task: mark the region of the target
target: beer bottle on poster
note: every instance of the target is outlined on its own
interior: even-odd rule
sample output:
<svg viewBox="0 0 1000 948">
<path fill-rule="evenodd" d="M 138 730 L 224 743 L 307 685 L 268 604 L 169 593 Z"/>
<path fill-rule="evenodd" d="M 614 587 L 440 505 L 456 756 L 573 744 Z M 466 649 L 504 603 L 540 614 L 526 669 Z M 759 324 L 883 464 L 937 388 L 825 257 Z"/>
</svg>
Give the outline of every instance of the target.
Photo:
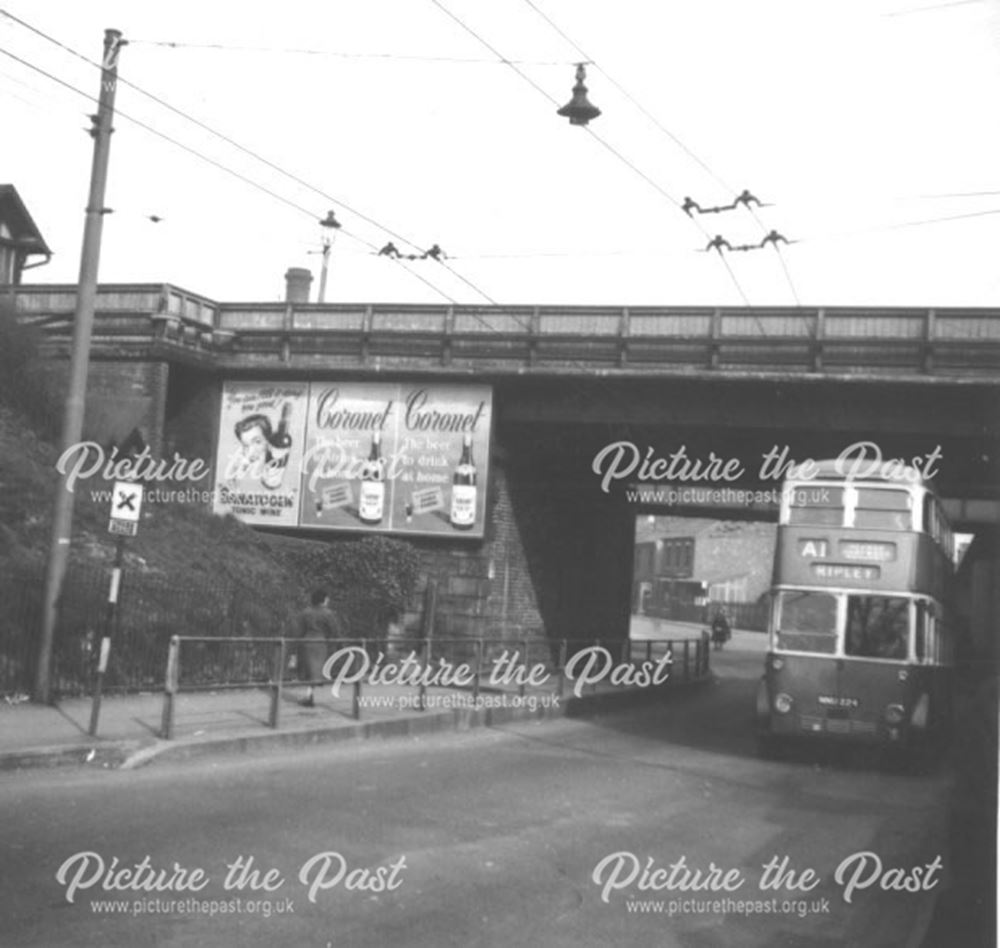
<svg viewBox="0 0 1000 948">
<path fill-rule="evenodd" d="M 278 426 L 269 443 L 268 458 L 261 479 L 263 486 L 270 489 L 276 489 L 280 487 L 283 481 L 289 458 L 292 441 L 288 431 L 292 406 L 290 402 L 286 402 L 283 406 Z"/>
<path fill-rule="evenodd" d="M 372 434 L 372 441 L 369 457 L 362 467 L 359 504 L 359 517 L 363 523 L 373 525 L 381 522 L 384 514 L 385 486 L 385 468 L 381 453 L 381 433 L 377 431 Z"/>
<path fill-rule="evenodd" d="M 459 462 L 454 471 L 450 515 L 450 522 L 454 528 L 462 530 L 471 529 L 475 523 L 477 503 L 477 472 L 472 453 L 472 435 L 466 434 L 463 439 L 462 450 Z"/>
</svg>

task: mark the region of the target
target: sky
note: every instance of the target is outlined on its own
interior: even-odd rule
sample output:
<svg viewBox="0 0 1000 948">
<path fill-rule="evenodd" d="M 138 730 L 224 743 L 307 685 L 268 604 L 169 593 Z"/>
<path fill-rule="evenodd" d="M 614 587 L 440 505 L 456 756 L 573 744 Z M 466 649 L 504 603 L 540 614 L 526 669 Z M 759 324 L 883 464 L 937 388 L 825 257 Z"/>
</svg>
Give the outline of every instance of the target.
<svg viewBox="0 0 1000 948">
<path fill-rule="evenodd" d="M 137 3 L 120 0 L 0 0 L 0 9 L 91 60 L 100 59 L 104 28 L 119 28 L 129 42 L 121 54 L 100 269 L 100 282 L 171 283 L 220 301 L 271 301 L 283 298 L 285 269 L 304 265 L 320 276 L 321 219 L 331 208 L 342 225 L 331 248 L 326 301 L 479 304 L 1000 307 L 1000 119 L 1000 0 L 614 0 L 361 0 Z M 54 254 L 51 263 L 26 275 L 31 281 L 72 283 L 77 279 L 92 149 L 86 130 L 99 86 L 98 69 L 7 16 L 0 16 L 0 181 L 14 183 Z M 569 100 L 576 63 L 584 59 L 590 99 L 603 113 L 587 127 L 573 127 L 555 111 Z M 728 205 L 745 188 L 768 206 L 687 216 L 680 207 L 688 196 L 704 207 Z M 439 244 L 448 259 L 395 263 L 374 252 L 391 239 L 405 255 Z M 718 253 L 705 247 L 716 234 L 750 250 Z M 773 229 L 790 242 L 756 246 Z M 200 121 L 198 126 L 138 90 Z"/>
</svg>

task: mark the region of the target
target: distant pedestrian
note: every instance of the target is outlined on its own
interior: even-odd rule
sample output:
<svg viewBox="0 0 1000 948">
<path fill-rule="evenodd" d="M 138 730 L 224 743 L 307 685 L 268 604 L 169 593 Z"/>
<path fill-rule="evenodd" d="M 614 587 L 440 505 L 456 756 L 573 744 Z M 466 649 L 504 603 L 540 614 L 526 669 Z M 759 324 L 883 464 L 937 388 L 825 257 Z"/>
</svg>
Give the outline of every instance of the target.
<svg viewBox="0 0 1000 948">
<path fill-rule="evenodd" d="M 316 589 L 311 593 L 310 604 L 296 616 L 294 632 L 299 641 L 297 652 L 297 669 L 299 680 L 308 683 L 306 696 L 299 703 L 306 707 L 314 707 L 314 683 L 321 679 L 323 667 L 328 656 L 328 642 L 337 637 L 339 631 L 336 617 L 329 605 L 329 594 L 323 589 Z"/>
<path fill-rule="evenodd" d="M 716 613 L 712 621 L 712 639 L 714 647 L 718 650 L 721 649 L 724 643 L 729 640 L 731 633 L 730 627 L 724 611 L 720 608 Z"/>
</svg>

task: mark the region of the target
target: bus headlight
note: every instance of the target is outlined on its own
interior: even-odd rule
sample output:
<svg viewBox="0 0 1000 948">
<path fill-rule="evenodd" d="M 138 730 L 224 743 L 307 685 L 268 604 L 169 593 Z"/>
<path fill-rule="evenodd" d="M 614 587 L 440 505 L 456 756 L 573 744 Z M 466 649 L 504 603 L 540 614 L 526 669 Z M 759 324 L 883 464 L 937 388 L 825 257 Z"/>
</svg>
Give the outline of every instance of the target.
<svg viewBox="0 0 1000 948">
<path fill-rule="evenodd" d="M 777 713 L 786 714 L 791 711 L 793 703 L 791 696 L 785 693 L 779 693 L 774 700 L 774 706 Z"/>
<path fill-rule="evenodd" d="M 908 680 L 909 676 L 909 671 L 905 668 L 899 669 L 897 677 L 900 682 L 904 682 Z"/>
<path fill-rule="evenodd" d="M 902 723 L 905 717 L 905 710 L 902 705 L 896 704 L 891 704 L 886 707 L 884 714 L 886 720 L 889 725 L 895 727 Z"/>
<path fill-rule="evenodd" d="M 775 671 L 780 671 L 783 667 L 784 664 L 783 659 L 778 656 L 772 656 L 771 661 L 771 668 Z"/>
</svg>

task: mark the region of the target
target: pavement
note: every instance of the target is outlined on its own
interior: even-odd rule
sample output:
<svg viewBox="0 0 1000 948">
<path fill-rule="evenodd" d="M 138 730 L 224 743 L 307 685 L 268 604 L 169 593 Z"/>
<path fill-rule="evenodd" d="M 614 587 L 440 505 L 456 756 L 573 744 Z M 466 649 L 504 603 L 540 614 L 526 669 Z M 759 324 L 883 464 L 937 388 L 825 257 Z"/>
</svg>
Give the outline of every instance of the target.
<svg viewBox="0 0 1000 948">
<path fill-rule="evenodd" d="M 468 689 L 426 688 L 421 708 L 416 687 L 382 685 L 363 688 L 356 719 L 354 715 L 353 689 L 348 687 L 336 698 L 328 685 L 315 688 L 315 707 L 303 707 L 304 687 L 293 684 L 284 687 L 277 703 L 278 726 L 270 726 L 274 690 L 266 687 L 178 693 L 173 700 L 170 740 L 163 738 L 166 699 L 162 692 L 103 696 L 94 735 L 89 734 L 94 701 L 90 697 L 64 699 L 53 705 L 0 702 L 0 770 L 67 765 L 129 769 L 160 761 L 172 761 L 228 753 L 262 752 L 270 749 L 326 742 L 419 736 L 445 730 L 463 730 L 522 720 L 587 715 L 647 701 L 666 700 L 671 692 L 706 681 L 685 680 L 679 667 L 664 684 L 653 686 L 614 684 L 605 680 L 574 691 L 574 684 L 553 676 L 540 686 L 521 689 L 513 685 L 481 690 L 477 697 Z M 634 663 L 646 658 L 646 649 L 634 642 Z"/>
</svg>

